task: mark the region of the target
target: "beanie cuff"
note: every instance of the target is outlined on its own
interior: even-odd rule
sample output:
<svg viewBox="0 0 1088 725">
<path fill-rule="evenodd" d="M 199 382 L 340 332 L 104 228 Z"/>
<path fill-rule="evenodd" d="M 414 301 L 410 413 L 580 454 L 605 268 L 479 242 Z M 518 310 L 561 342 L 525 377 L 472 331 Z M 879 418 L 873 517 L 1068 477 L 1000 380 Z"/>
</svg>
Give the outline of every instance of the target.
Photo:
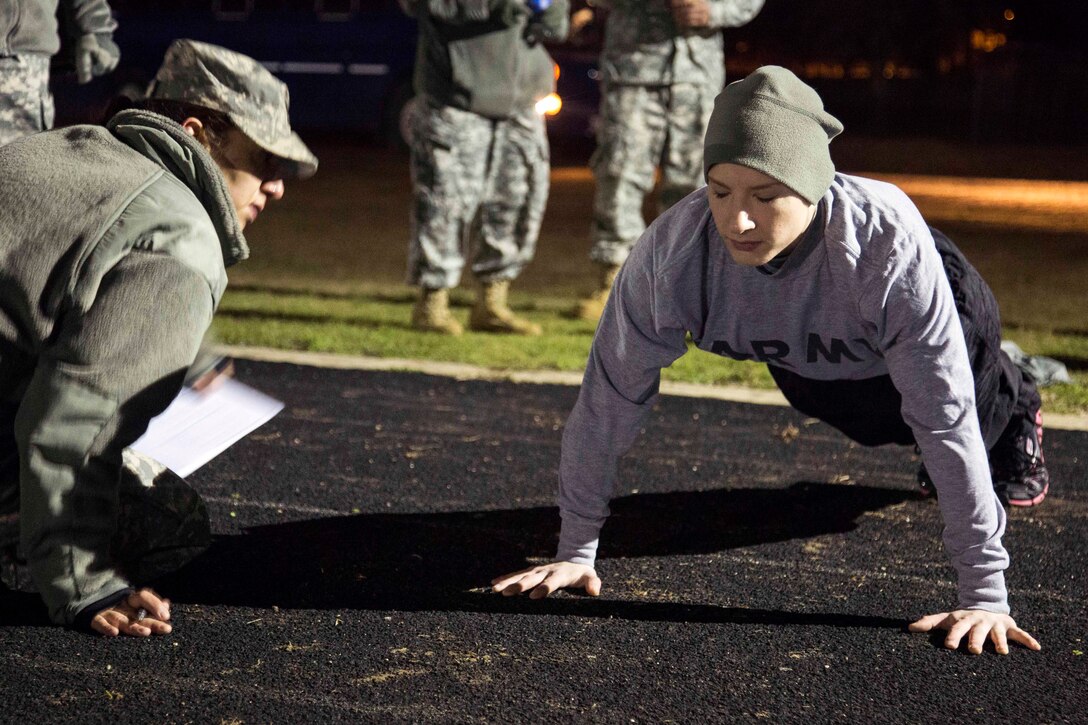
<svg viewBox="0 0 1088 725">
<path fill-rule="evenodd" d="M 731 163 L 747 167 L 763 173 L 784 185 L 811 204 L 816 204 L 824 195 L 834 179 L 835 169 L 829 158 L 826 165 L 820 164 L 818 169 L 809 159 L 809 168 L 802 173 L 799 168 L 789 163 L 789 159 L 775 159 L 753 154 L 729 144 L 713 144 L 706 146 L 704 154 L 706 165 L 704 172 L 704 178 L 713 166 L 722 163 Z"/>
<path fill-rule="evenodd" d="M 833 182 L 835 171 L 829 148 L 829 141 L 843 129 L 841 123 L 824 110 L 818 94 L 788 70 L 774 66 L 764 66 L 743 80 L 728 85 L 716 99 L 704 143 L 704 176 L 717 163 L 733 163 L 757 170 L 785 185 L 811 204 L 817 203 Z"/>
</svg>

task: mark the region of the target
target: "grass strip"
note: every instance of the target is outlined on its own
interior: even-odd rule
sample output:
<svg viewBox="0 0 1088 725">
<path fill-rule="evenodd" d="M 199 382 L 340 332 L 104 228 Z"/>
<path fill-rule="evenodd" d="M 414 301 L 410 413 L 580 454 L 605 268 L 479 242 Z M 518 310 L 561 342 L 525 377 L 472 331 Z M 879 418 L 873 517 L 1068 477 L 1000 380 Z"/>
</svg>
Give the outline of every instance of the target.
<svg viewBox="0 0 1088 725">
<path fill-rule="evenodd" d="M 543 337 L 530 338 L 467 332 L 459 338 L 419 332 L 408 326 L 414 295 L 404 288 L 375 291 L 364 295 L 319 293 L 246 288 L 227 291 L 213 326 L 222 343 L 305 351 L 456 362 L 496 369 L 582 371 L 596 325 L 564 316 L 573 303 L 568 298 L 514 298 L 514 305 L 519 313 L 543 326 Z M 1041 354 L 1064 360 L 1072 371 L 1073 385 L 1054 385 L 1043 390 L 1045 409 L 1055 413 L 1088 413 L 1088 336 L 1010 327 L 1005 335 L 1031 354 Z M 681 358 L 662 374 L 665 379 L 679 382 L 740 385 L 766 389 L 775 387 L 764 365 L 728 359 L 697 351 Z M 467 323 L 470 294 L 458 289 L 453 297 L 455 315 Z"/>
</svg>

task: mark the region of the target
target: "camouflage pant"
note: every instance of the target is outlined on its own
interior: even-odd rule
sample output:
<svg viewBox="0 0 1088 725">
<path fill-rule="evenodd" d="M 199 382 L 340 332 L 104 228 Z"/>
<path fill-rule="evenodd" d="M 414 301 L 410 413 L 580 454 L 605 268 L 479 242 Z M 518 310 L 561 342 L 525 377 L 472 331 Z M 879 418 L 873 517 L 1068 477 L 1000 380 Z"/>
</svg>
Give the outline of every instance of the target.
<svg viewBox="0 0 1088 725">
<path fill-rule="evenodd" d="M 534 113 L 508 120 L 494 120 L 469 112 L 420 100 L 412 119 L 411 168 L 414 189 L 411 218 L 408 283 L 434 289 L 457 287 L 467 256 L 471 255 L 473 274 L 482 282 L 515 279 L 533 257 L 547 199 L 550 167 L 546 130 L 542 117 Z"/>
<path fill-rule="evenodd" d="M 0 146 L 24 136 L 52 128 L 54 117 L 53 99 L 48 89 L 50 56 L 43 54 L 24 54 L 15 56 L 0 56 Z"/>
<path fill-rule="evenodd" d="M 123 573 L 134 583 L 143 583 L 179 568 L 206 549 L 211 543 L 209 517 L 204 503 L 196 492 L 181 478 L 157 462 L 130 449 L 125 449 L 120 473 L 118 523 L 111 547 L 111 555 Z M 20 542 L 19 514 L 10 511 L 0 512 L 0 581 L 12 591 L 36 592 Z M 6 500 L 17 500 L 17 480 L 10 477 L 12 468 L 0 469 L 7 477 L 0 483 Z M 0 447 L 1 463 L 16 458 Z"/>
<path fill-rule="evenodd" d="M 707 84 L 685 83 L 668 86 L 610 85 L 603 89 L 598 147 L 591 161 L 596 183 L 590 259 L 603 264 L 619 265 L 624 262 L 632 246 L 646 228 L 642 210 L 644 200 L 654 187 L 656 168 L 661 168 L 661 190 L 658 209 L 660 213 L 703 184 L 702 164 L 704 135 L 718 88 Z"/>
</svg>

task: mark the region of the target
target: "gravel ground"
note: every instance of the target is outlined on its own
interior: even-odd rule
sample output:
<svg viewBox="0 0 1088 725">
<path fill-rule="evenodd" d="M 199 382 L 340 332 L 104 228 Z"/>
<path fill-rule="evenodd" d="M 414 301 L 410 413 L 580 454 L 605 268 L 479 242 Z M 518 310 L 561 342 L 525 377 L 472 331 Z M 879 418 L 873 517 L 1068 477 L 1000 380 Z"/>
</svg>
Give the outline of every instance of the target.
<svg viewBox="0 0 1088 725">
<path fill-rule="evenodd" d="M 0 719 L 7 722 L 492 722 L 496 721 L 687 722 L 1087 722 L 1085 562 L 1088 557 L 1088 492 L 1083 465 L 1088 433 L 1048 431 L 1052 493 L 1039 509 L 1012 512 L 1006 541 L 1014 561 L 1008 577 L 1015 617 L 1043 642 L 1044 651 L 974 656 L 942 649 L 939 638 L 905 633 L 907 621 L 953 603 L 952 573 L 940 549 L 938 507 L 914 494 L 915 459 L 907 448 L 864 449 L 782 407 L 663 397 L 625 461 L 598 568 L 606 586 L 599 600 L 566 594 L 539 603 L 489 593 L 489 578 L 551 555 L 559 519 L 553 502 L 561 426 L 576 396 L 575 388 L 446 379 L 417 374 L 335 370 L 239 361 L 239 378 L 286 401 L 286 411 L 189 478 L 208 500 L 217 537 L 208 553 L 156 586 L 174 599 L 175 633 L 148 641 L 104 640 L 46 626 L 35 596 L 0 593 Z"/>
</svg>

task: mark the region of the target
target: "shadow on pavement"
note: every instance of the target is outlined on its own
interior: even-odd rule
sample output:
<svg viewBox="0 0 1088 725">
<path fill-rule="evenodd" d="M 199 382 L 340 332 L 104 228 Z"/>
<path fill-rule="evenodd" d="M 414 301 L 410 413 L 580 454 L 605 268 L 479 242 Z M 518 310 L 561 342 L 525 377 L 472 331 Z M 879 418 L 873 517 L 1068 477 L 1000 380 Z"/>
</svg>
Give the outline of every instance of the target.
<svg viewBox="0 0 1088 725">
<path fill-rule="evenodd" d="M 431 607 L 433 609 L 484 612 L 488 613 L 555 616 L 570 616 L 637 621 L 688 623 L 823 626 L 842 628 L 882 628 L 905 629 L 909 622 L 905 620 L 874 616 L 816 612 L 797 612 L 754 608 L 661 602 L 640 602 L 627 600 L 595 599 L 582 595 L 571 595 L 534 601 L 521 597 L 506 597 L 490 594 L 463 594 L 457 601 L 464 606 Z"/>
<path fill-rule="evenodd" d="M 0 626 L 11 627 L 20 627 L 51 626 L 45 606 L 38 594 L 10 591 L 0 584 Z"/>
<path fill-rule="evenodd" d="M 207 552 L 180 571 L 156 583 L 177 602 L 235 606 L 297 608 L 353 608 L 391 610 L 442 610 L 521 611 L 520 606 L 502 597 L 480 594 L 494 576 L 525 567 L 529 559 L 550 558 L 555 550 L 559 520 L 556 508 L 541 507 L 525 509 L 417 514 L 371 514 L 317 519 L 251 528 L 243 535 L 219 536 Z M 913 497 L 913 492 L 866 487 L 800 482 L 787 489 L 740 489 L 642 494 L 617 498 L 603 537 L 602 557 L 637 557 L 709 553 L 740 547 L 852 530 L 863 513 L 890 507 Z M 572 607 L 585 616 L 612 616 L 689 621 L 795 621 L 795 617 L 835 619 L 834 615 L 801 615 L 666 604 L 582 601 L 571 599 L 547 604 L 553 608 Z M 898 622 L 863 617 L 869 626 L 901 626 Z M 536 602 L 525 612 L 549 613 Z"/>
<path fill-rule="evenodd" d="M 551 558 L 556 546 L 559 518 L 555 507 L 418 514 L 365 514 L 300 521 L 251 528 L 241 535 L 217 536 L 210 549 L 181 570 L 153 584 L 176 602 L 209 605 L 326 609 L 473 611 L 501 613 L 558 614 L 657 621 L 801 624 L 853 627 L 903 627 L 905 622 L 877 617 L 785 612 L 691 604 L 625 601 L 564 597 L 536 603 L 493 595 L 486 590 L 492 577 L 527 566 L 528 559 Z M 711 553 L 734 548 L 853 530 L 863 513 L 886 508 L 914 497 L 913 491 L 801 482 L 784 489 L 738 489 L 640 494 L 616 498 L 603 536 L 602 557 L 640 557 Z M 0 593 L 0 624 L 7 626 L 44 623 L 40 602 L 32 595 Z"/>
</svg>

